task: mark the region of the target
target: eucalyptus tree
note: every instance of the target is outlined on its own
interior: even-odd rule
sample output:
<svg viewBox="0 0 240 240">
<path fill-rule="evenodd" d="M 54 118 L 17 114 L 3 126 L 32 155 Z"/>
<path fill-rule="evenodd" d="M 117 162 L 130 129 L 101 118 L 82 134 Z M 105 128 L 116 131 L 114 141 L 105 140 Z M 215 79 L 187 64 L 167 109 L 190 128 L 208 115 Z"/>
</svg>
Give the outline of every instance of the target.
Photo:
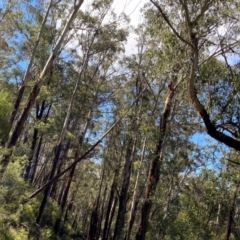
<svg viewBox="0 0 240 240">
<path fill-rule="evenodd" d="M 215 102 L 216 105 L 211 107 L 211 110 L 217 111 L 219 116 L 218 119 L 213 119 L 207 110 L 201 102 L 201 99 L 204 98 L 204 92 L 200 92 L 195 87 L 198 81 L 198 76 L 203 66 L 213 59 L 220 55 L 224 56 L 235 51 L 239 42 L 237 37 L 239 33 L 238 18 L 238 1 L 210 1 L 212 0 L 190 2 L 181 0 L 177 1 L 164 1 L 160 2 L 152 0 L 151 1 L 159 15 L 159 19 L 164 19 L 171 30 L 187 53 L 186 58 L 189 65 L 188 79 L 187 77 L 189 101 L 199 114 L 204 122 L 205 127 L 208 134 L 215 139 L 238 151 L 240 150 L 240 146 L 239 142 L 231 131 L 231 128 L 234 128 L 236 124 L 234 120 L 235 116 L 228 116 L 231 120 L 230 124 L 226 126 L 227 119 L 222 116 L 231 103 L 237 101 L 237 90 L 234 86 L 234 76 L 229 72 L 228 77 L 229 86 L 233 89 L 224 100 L 226 108 L 224 108 L 220 102 Z M 214 97 L 218 96 L 216 90 Z M 208 82 L 208 78 L 203 81 Z M 215 85 L 215 89 L 219 86 Z M 226 134 L 227 130 L 230 134 Z"/>
<path fill-rule="evenodd" d="M 118 29 L 113 15 L 112 22 L 104 24 L 103 21 L 109 9 L 111 2 L 107 3 L 103 3 L 96 7 L 94 2 L 92 6 L 92 16 L 90 17 L 89 13 L 84 13 L 80 14 L 80 21 L 82 21 L 88 26 L 88 30 L 81 31 L 76 37 L 80 37 L 79 42 L 82 51 L 80 54 L 81 58 L 79 71 L 76 82 L 68 108 L 64 122 L 58 142 L 55 148 L 55 151 L 53 163 L 48 179 L 49 182 L 54 177 L 57 166 L 59 162 L 62 146 L 70 120 L 71 112 L 75 103 L 75 100 L 78 94 L 79 88 L 82 84 L 83 80 L 86 76 L 89 80 L 89 82 L 86 81 L 85 84 L 89 84 L 88 96 L 80 96 L 87 98 L 90 103 L 90 99 L 92 99 L 89 111 L 86 117 L 87 121 L 84 128 L 79 138 L 79 143 L 75 157 L 75 161 L 77 164 L 80 154 L 80 149 L 89 126 L 89 120 L 91 120 L 93 108 L 98 107 L 99 96 L 103 90 L 101 84 L 103 84 L 110 65 L 114 59 L 114 54 L 121 50 L 121 44 L 125 39 L 126 32 L 122 29 Z M 36 220 L 38 224 L 40 223 L 50 189 L 49 185 L 45 190 L 43 199 L 40 207 L 38 216 Z M 68 185 L 63 197 L 65 200 L 61 203 L 62 211 L 65 205 L 68 192 L 70 185 Z M 92 61 L 94 72 L 89 78 L 86 72 Z M 75 165 L 70 174 L 70 184 L 74 173 Z M 96 81 L 96 89 L 93 88 L 95 84 L 93 84 L 94 80 Z M 108 61 L 109 66 L 106 66 L 106 61 Z M 83 24 L 78 24 L 78 26 L 83 26 Z M 59 229 L 56 224 L 56 230 Z M 107 92 L 103 94 L 108 94 Z"/>
<path fill-rule="evenodd" d="M 72 11 L 57 41 L 44 66 L 36 80 L 30 92 L 27 100 L 26 101 L 24 109 L 22 110 L 18 119 L 15 126 L 14 125 L 10 134 L 8 142 L 6 146 L 9 150 L 10 149 L 17 144 L 16 143 L 24 128 L 24 124 L 26 123 L 29 113 L 42 86 L 44 82 L 46 76 L 52 66 L 54 61 L 57 56 L 63 42 L 69 30 L 70 26 L 75 18 L 77 13 L 81 6 L 83 2 L 84 1 L 75 1 L 72 8 Z M 7 154 L 4 154 L 1 160 L 2 170 L 3 173 L 5 169 L 9 162 L 10 154 L 12 154 L 8 152 Z"/>
</svg>

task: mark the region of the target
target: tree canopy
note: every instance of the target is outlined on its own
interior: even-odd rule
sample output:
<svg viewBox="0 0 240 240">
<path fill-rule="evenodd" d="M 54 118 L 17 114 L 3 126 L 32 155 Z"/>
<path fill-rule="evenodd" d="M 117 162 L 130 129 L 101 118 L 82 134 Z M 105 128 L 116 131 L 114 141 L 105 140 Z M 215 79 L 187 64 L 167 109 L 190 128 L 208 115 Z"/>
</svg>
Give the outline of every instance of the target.
<svg viewBox="0 0 240 240">
<path fill-rule="evenodd" d="M 240 145 L 240 104 L 239 63 L 240 9 L 239 1 L 205 0 L 147 0 L 140 12 L 142 20 L 136 25 L 131 25 L 132 16 L 118 9 L 119 5 L 113 0 L 84 1 L 46 0 L 3 0 L 0 4 L 0 201 L 0 239 L 84 239 L 88 240 L 101 239 L 127 240 L 180 239 L 216 239 L 235 240 L 240 239 L 239 215 L 240 165 L 239 157 Z M 125 1 L 125 10 L 134 1 Z"/>
</svg>

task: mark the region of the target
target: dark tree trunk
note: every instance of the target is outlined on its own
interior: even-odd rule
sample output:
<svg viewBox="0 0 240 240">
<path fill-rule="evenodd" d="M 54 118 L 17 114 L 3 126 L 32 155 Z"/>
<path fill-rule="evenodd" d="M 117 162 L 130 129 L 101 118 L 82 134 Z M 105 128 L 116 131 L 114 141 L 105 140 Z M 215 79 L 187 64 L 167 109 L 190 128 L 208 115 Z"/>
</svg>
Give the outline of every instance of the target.
<svg viewBox="0 0 240 240">
<path fill-rule="evenodd" d="M 36 171 L 38 164 L 40 153 L 40 151 L 41 149 L 43 136 L 41 136 L 39 140 L 39 141 L 36 153 L 35 160 L 31 174 L 31 177 L 30 182 L 33 183 L 34 181 L 35 176 L 36 172 Z"/>
<path fill-rule="evenodd" d="M 49 185 L 49 186 L 45 188 L 44 195 L 39 209 L 37 219 L 36 217 L 36 222 L 39 226 L 41 223 L 41 222 L 43 214 L 47 201 L 48 196 L 51 188 L 51 185 Z M 60 156 L 62 148 L 62 145 L 60 141 L 56 147 L 55 156 L 52 167 L 51 171 L 49 175 L 48 181 L 52 179 L 54 176 L 57 166 Z"/>
<path fill-rule="evenodd" d="M 128 190 L 131 173 L 133 155 L 134 155 L 136 144 L 136 138 L 134 141 L 132 137 L 128 140 L 127 150 L 126 151 L 125 162 L 123 172 L 123 180 L 122 187 L 120 192 L 119 201 L 119 205 L 117 217 L 114 234 L 114 240 L 122 239 L 121 238 L 121 236 L 122 230 L 124 226 L 124 220 L 128 196 Z"/>
<path fill-rule="evenodd" d="M 171 108 L 171 102 L 174 96 L 175 90 L 175 88 L 170 83 L 169 88 L 165 102 L 163 111 L 161 115 L 160 125 L 159 130 L 159 135 L 157 144 L 155 149 L 153 158 L 151 161 L 148 174 L 147 180 L 147 184 L 144 195 L 144 201 L 142 205 L 141 212 L 140 220 L 137 231 L 136 236 L 136 240 L 144 240 L 147 231 L 149 218 L 150 213 L 152 205 L 152 201 L 151 199 L 154 194 L 157 184 L 159 180 L 160 168 L 161 163 L 160 160 L 160 156 L 162 149 L 162 145 L 165 137 L 167 125 L 167 121 L 169 117 Z"/>
<path fill-rule="evenodd" d="M 79 140 L 77 148 L 75 155 L 75 157 L 74 162 L 76 163 L 72 168 L 70 171 L 69 175 L 66 181 L 65 187 L 64 187 L 60 204 L 61 210 L 61 215 L 57 219 L 54 227 L 55 233 L 58 233 L 64 208 L 66 206 L 67 200 L 68 195 L 70 188 L 74 175 L 75 171 L 78 161 L 78 160 L 80 156 L 80 151 L 82 147 L 84 139 L 84 137 L 86 130 L 85 131 L 79 138 Z M 88 122 L 87 121 L 86 128 L 87 129 Z"/>
<path fill-rule="evenodd" d="M 38 136 L 38 132 L 39 132 L 37 128 L 34 128 L 33 138 L 32 141 L 31 148 L 31 152 L 28 159 L 28 166 L 27 164 L 24 176 L 24 179 L 29 179 L 31 170 L 32 170 L 32 163 L 34 155 L 34 151 L 37 143 Z M 46 108 L 45 104 L 45 100 L 43 100 L 41 106 L 40 110 L 39 107 L 39 106 L 37 103 L 36 112 L 36 119 L 37 121 L 41 120 L 44 112 Z M 50 106 L 47 113 L 45 119 L 45 123 L 47 119 L 51 108 L 51 104 Z"/>
<path fill-rule="evenodd" d="M 239 182 L 236 186 L 233 197 L 231 203 L 228 219 L 228 221 L 226 229 L 225 238 L 223 239 L 228 240 L 230 239 L 231 230 L 231 227 L 234 221 L 233 219 L 234 217 L 235 206 L 237 197 L 237 194 L 240 188 L 240 184 Z"/>
<path fill-rule="evenodd" d="M 114 199 L 114 197 L 117 185 L 117 173 L 115 170 L 115 173 L 112 185 L 111 186 L 110 194 L 108 203 L 108 207 L 107 207 L 105 219 L 103 231 L 102 239 L 108 239 L 107 233 L 109 228 L 110 214 Z"/>
<path fill-rule="evenodd" d="M 134 205 L 133 213 L 132 214 L 131 218 L 129 222 L 129 225 L 128 230 L 125 236 L 124 240 L 130 240 L 132 228 L 135 220 L 136 215 L 134 214 L 136 213 L 139 201 L 137 200 Z"/>
<path fill-rule="evenodd" d="M 62 156 L 59 162 L 57 172 L 56 174 L 59 174 L 61 172 L 62 168 L 63 164 L 64 166 L 64 161 L 67 157 L 68 151 L 70 147 L 70 141 L 69 139 L 66 145 L 62 150 Z M 53 199 L 57 200 L 59 196 L 57 196 L 57 192 L 58 182 L 54 182 L 52 185 L 50 192 L 50 194 L 49 194 Z"/>
<path fill-rule="evenodd" d="M 28 161 L 28 165 L 26 166 L 24 176 L 23 176 L 25 180 L 28 180 L 29 179 L 32 163 L 33 156 L 34 154 L 34 150 L 37 142 L 38 136 L 38 129 L 35 128 L 34 130 L 32 142 L 31 147 L 31 153 L 29 155 Z"/>
<path fill-rule="evenodd" d="M 110 236 L 112 223 L 116 208 L 118 200 L 118 198 L 116 195 L 115 197 L 112 204 L 110 213 L 109 220 L 108 228 L 106 234 L 106 239 L 111 239 L 111 234 Z"/>
<path fill-rule="evenodd" d="M 53 50 L 45 64 L 44 68 L 40 74 L 40 76 L 36 81 L 31 90 L 25 105 L 10 136 L 6 146 L 9 150 L 8 152 L 1 157 L 0 162 L 1 167 L 0 171 L 1 175 L 5 170 L 10 160 L 11 155 L 13 150 L 12 149 L 13 146 L 15 146 L 20 136 L 21 135 L 28 117 L 30 111 L 37 97 L 44 82 L 44 79 L 53 66 L 53 62 L 59 52 L 59 50 L 69 30 L 70 26 L 75 18 L 77 13 L 81 6 L 84 0 L 82 0 L 75 4 L 72 12 L 70 15 L 68 20 L 65 25 L 63 30 Z"/>
<path fill-rule="evenodd" d="M 99 219 L 97 228 L 96 239 L 100 239 L 101 234 L 102 230 L 103 215 L 105 207 L 106 198 L 107 194 L 107 186 L 105 186 L 105 190 L 104 190 L 102 202 L 99 215 Z"/>
<path fill-rule="evenodd" d="M 93 240 L 98 238 L 96 236 L 98 231 L 99 215 L 99 205 L 100 199 L 102 188 L 102 186 L 104 178 L 104 167 L 103 169 L 101 179 L 98 195 L 94 203 L 94 205 L 91 216 L 90 224 L 88 234 L 87 240 Z"/>
<path fill-rule="evenodd" d="M 32 89 L 29 97 L 26 103 L 23 111 L 19 118 L 13 131 L 6 145 L 6 148 L 11 149 L 14 145 L 15 147 L 16 143 L 22 132 L 27 119 L 31 108 L 40 90 L 40 86 L 39 88 L 38 84 L 35 84 Z M 12 154 L 12 149 L 2 156 L 1 163 L 1 172 L 2 174 L 5 170 L 9 162 L 11 154 Z"/>
</svg>

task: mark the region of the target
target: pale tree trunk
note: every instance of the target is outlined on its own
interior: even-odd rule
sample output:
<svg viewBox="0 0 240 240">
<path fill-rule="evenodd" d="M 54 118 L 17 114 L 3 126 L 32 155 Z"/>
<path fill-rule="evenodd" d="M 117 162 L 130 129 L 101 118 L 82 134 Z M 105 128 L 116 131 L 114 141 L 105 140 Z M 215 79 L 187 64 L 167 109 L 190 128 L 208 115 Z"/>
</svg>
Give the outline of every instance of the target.
<svg viewBox="0 0 240 240">
<path fill-rule="evenodd" d="M 147 180 L 147 185 L 145 189 L 144 198 L 144 200 L 142 206 L 140 215 L 140 219 L 136 235 L 136 240 L 144 240 L 147 231 L 149 218 L 150 213 L 152 205 L 152 199 L 151 199 L 154 195 L 155 190 L 157 186 L 157 184 L 159 180 L 160 166 L 161 164 L 160 160 L 162 152 L 162 148 L 166 133 L 168 120 L 171 110 L 171 104 L 175 94 L 176 88 L 177 87 L 171 86 L 174 84 L 170 83 L 166 99 L 164 104 L 164 108 L 161 117 L 159 129 L 159 135 L 154 154 L 152 161 L 151 159 Z"/>
<path fill-rule="evenodd" d="M 62 148 L 63 140 L 64 140 L 68 125 L 71 111 L 73 106 L 74 101 L 76 97 L 80 82 L 82 75 L 87 65 L 88 61 L 88 55 L 84 57 L 83 64 L 80 70 L 72 96 L 70 102 L 67 112 L 59 140 L 57 145 L 55 149 L 55 156 L 53 162 L 52 168 L 49 176 L 48 181 L 52 180 L 52 179 L 54 176 L 57 165 L 58 164 Z M 47 202 L 47 198 L 49 194 L 50 189 L 50 185 L 45 189 L 44 194 L 39 210 L 38 215 L 36 219 L 36 223 L 40 225 L 45 206 Z"/>
<path fill-rule="evenodd" d="M 164 211 L 164 215 L 160 226 L 159 227 L 159 239 L 164 239 L 166 233 L 167 223 L 167 219 L 170 214 L 171 216 L 171 209 L 170 207 L 176 198 L 177 199 L 179 194 L 183 189 L 185 185 L 184 184 L 185 180 L 187 176 L 190 172 L 190 168 L 189 167 L 186 171 L 177 187 L 176 186 L 173 181 L 174 175 L 175 175 L 175 171 L 172 172 L 171 181 L 168 192 L 167 196 L 167 200 Z M 175 191 L 173 190 L 176 189 Z"/>
<path fill-rule="evenodd" d="M 138 171 L 135 184 L 134 189 L 132 200 L 131 208 L 130 213 L 128 224 L 128 229 L 126 233 L 125 239 L 128 240 L 130 240 L 132 227 L 133 225 L 134 216 L 135 212 L 136 201 L 138 185 L 139 181 L 139 177 L 142 170 L 142 165 L 144 157 L 146 141 L 146 137 L 145 136 L 143 143 L 143 149 L 142 149 L 140 165 Z"/>
<path fill-rule="evenodd" d="M 36 97 L 37 97 L 44 82 L 44 79 L 47 74 L 51 68 L 53 64 L 53 62 L 56 57 L 65 38 L 69 30 L 70 26 L 75 18 L 77 13 L 81 6 L 84 0 L 80 0 L 77 4 L 75 0 L 75 3 L 74 8 L 64 28 L 62 33 L 46 63 L 39 77 L 33 86 L 30 92 L 29 96 L 21 113 L 17 121 L 15 126 L 13 126 L 12 132 L 6 145 L 7 148 L 9 149 L 6 154 L 4 154 L 1 160 L 1 172 L 2 174 L 5 170 L 9 162 L 10 157 L 12 153 L 12 147 L 15 146 L 24 128 L 24 126 L 26 122 L 30 111 L 35 101 Z M 65 130 L 63 128 L 63 133 L 65 133 Z M 60 149 L 60 143 L 58 148 Z"/>
<path fill-rule="evenodd" d="M 76 164 L 71 170 L 68 177 L 67 178 L 65 186 L 63 191 L 62 196 L 60 203 L 61 211 L 61 216 L 56 220 L 54 228 L 55 229 L 55 233 L 57 233 L 59 229 L 61 221 L 63 211 L 66 204 L 68 195 L 73 178 L 74 174 L 77 164 L 78 158 L 79 160 L 81 150 L 84 140 L 87 130 L 89 126 L 89 122 L 92 114 L 92 110 L 90 110 L 87 116 L 87 120 L 85 124 L 84 129 L 79 138 L 78 146 L 75 154 L 75 158 L 74 161 Z"/>
<path fill-rule="evenodd" d="M 135 88 L 136 88 L 136 92 L 140 95 L 141 99 L 136 101 L 136 107 L 134 113 L 134 118 L 132 122 L 131 123 L 130 129 L 131 133 L 126 142 L 127 142 L 126 152 L 124 166 L 122 174 L 122 180 L 123 182 L 121 188 L 119 199 L 119 204 L 118 211 L 115 228 L 114 235 L 114 240 L 118 240 L 123 238 L 122 233 L 122 231 L 124 226 L 126 209 L 128 197 L 128 190 L 130 182 L 130 178 L 132 169 L 132 162 L 135 155 L 136 146 L 137 144 L 137 140 L 139 132 L 139 128 L 141 119 L 142 109 L 142 101 L 143 95 L 141 94 L 143 87 L 143 77 L 144 75 L 141 68 L 142 56 L 143 46 L 142 44 L 140 51 L 140 57 L 138 65 L 138 69 Z"/>
<path fill-rule="evenodd" d="M 90 224 L 88 233 L 87 240 L 90 240 L 99 239 L 96 237 L 98 232 L 99 215 L 99 204 L 101 195 L 102 187 L 103 182 L 105 174 L 104 168 L 104 164 L 103 166 L 102 174 L 101 179 L 99 190 L 98 194 L 94 203 L 93 209 L 91 215 Z"/>
<path fill-rule="evenodd" d="M 18 90 L 18 91 L 14 104 L 14 108 L 12 112 L 9 120 L 10 124 L 10 127 L 11 129 L 16 115 L 19 108 L 19 106 L 22 100 L 23 95 L 28 79 L 30 71 L 32 67 L 33 63 L 36 53 L 40 40 L 42 36 L 43 30 L 45 26 L 48 16 L 49 13 L 52 6 L 52 0 L 51 0 L 48 5 L 47 10 L 43 19 L 41 25 L 37 38 L 34 44 L 31 57 L 26 70 L 23 77 L 22 82 L 22 84 Z"/>
<path fill-rule="evenodd" d="M 36 171 L 38 164 L 38 162 L 40 154 L 42 144 L 43 136 L 41 135 L 39 139 L 39 140 L 36 152 L 35 159 L 31 174 L 30 182 L 33 183 L 35 179 Z"/>
<path fill-rule="evenodd" d="M 77 161 L 71 164 L 65 169 L 57 175 L 55 176 L 51 179 L 46 182 L 43 186 L 39 187 L 36 191 L 29 195 L 27 199 L 25 200 L 27 201 L 37 195 L 45 189 L 49 187 L 52 183 L 56 181 L 62 176 L 66 173 L 68 172 L 78 163 L 92 152 L 102 141 L 116 126 L 129 111 L 131 108 L 146 90 L 147 88 L 146 86 L 142 91 L 136 98 L 130 106 L 118 120 L 114 123 L 112 125 L 96 142 L 79 157 Z"/>
<path fill-rule="evenodd" d="M 115 212 L 117 205 L 118 201 L 118 197 L 116 196 L 115 195 L 111 208 L 109 218 L 109 223 L 108 228 L 106 234 L 106 239 L 113 239 L 111 232 L 111 228 L 113 220 L 114 214 L 115 216 Z"/>
</svg>

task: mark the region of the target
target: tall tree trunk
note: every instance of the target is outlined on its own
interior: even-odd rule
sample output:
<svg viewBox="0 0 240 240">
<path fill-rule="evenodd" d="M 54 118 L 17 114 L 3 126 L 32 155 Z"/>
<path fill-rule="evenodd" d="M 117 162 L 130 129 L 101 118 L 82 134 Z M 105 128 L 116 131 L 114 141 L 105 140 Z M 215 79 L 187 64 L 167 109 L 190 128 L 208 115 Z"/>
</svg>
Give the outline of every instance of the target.
<svg viewBox="0 0 240 240">
<path fill-rule="evenodd" d="M 234 214 L 235 206 L 236 202 L 237 194 L 240 188 L 240 184 L 239 182 L 236 186 L 233 197 L 231 203 L 228 219 L 226 230 L 225 237 L 224 239 L 227 240 L 231 239 L 230 238 L 231 231 L 231 227 L 233 223 Z"/>
<path fill-rule="evenodd" d="M 90 109 L 88 115 L 87 114 L 87 119 L 83 130 L 80 137 L 79 136 L 79 140 L 77 148 L 75 155 L 74 163 L 76 163 L 71 170 L 67 179 L 66 182 L 62 195 L 61 202 L 60 201 L 61 212 L 61 216 L 56 220 L 54 228 L 55 229 L 55 233 L 57 233 L 59 229 L 61 221 L 63 211 L 66 204 L 68 195 L 70 188 L 74 175 L 75 171 L 81 151 L 82 147 L 85 137 L 86 133 L 88 129 L 92 113 L 92 109 Z"/>
<path fill-rule="evenodd" d="M 117 185 L 117 171 L 115 171 L 114 177 L 111 187 L 110 194 L 109 198 L 108 205 L 106 212 L 104 226 L 103 230 L 102 239 L 108 239 L 108 237 L 107 233 L 109 228 L 110 214 L 114 199 L 114 197 Z"/>
<path fill-rule="evenodd" d="M 35 160 L 32 171 L 31 176 L 30 182 L 33 183 L 35 178 L 36 171 L 38 164 L 40 153 L 40 151 L 41 149 L 43 136 L 41 135 L 39 140 L 36 152 Z"/>
<path fill-rule="evenodd" d="M 157 184 L 159 180 L 160 166 L 161 162 L 160 161 L 160 157 L 165 136 L 166 132 L 168 119 L 171 111 L 171 103 L 174 96 L 176 90 L 172 83 L 170 83 L 167 95 L 165 102 L 163 111 L 161 115 L 160 125 L 159 130 L 159 134 L 158 141 L 156 145 L 153 158 L 151 161 L 148 174 L 147 183 L 147 184 L 144 195 L 144 199 L 141 210 L 141 214 L 136 235 L 136 240 L 144 240 L 147 231 L 149 218 L 150 213 L 152 205 L 152 198 L 154 194 Z"/>
<path fill-rule="evenodd" d="M 66 146 L 64 148 L 62 156 L 60 161 L 59 162 L 57 172 L 58 175 L 61 172 L 62 168 L 63 164 L 64 166 L 64 161 L 67 157 L 68 152 L 70 147 L 70 140 L 68 140 Z M 54 182 L 52 185 L 50 192 L 50 197 L 56 200 L 58 199 L 57 193 L 58 187 L 57 189 L 58 185 L 58 182 Z"/>
<path fill-rule="evenodd" d="M 38 135 L 39 132 L 37 128 L 34 128 L 33 138 L 32 141 L 31 148 L 31 152 L 28 159 L 28 165 L 26 167 L 25 173 L 24 175 L 24 179 L 29 179 L 32 168 L 33 163 L 34 151 L 37 143 Z M 46 103 L 45 100 L 43 100 L 41 106 L 39 110 L 39 105 L 37 105 L 36 110 L 36 117 L 37 121 L 41 120 L 44 112 L 46 108 L 45 103 Z M 51 104 L 48 109 L 48 111 L 46 115 L 44 123 L 47 119 L 49 115 L 51 107 Z"/>
<path fill-rule="evenodd" d="M 57 165 L 59 161 L 60 155 L 62 150 L 62 146 L 63 140 L 64 140 L 68 125 L 71 111 L 73 106 L 74 101 L 77 94 L 77 91 L 80 83 L 81 77 L 88 61 L 88 56 L 84 56 L 86 57 L 83 62 L 83 64 L 80 70 L 72 96 L 70 102 L 67 112 L 67 113 L 63 126 L 59 140 L 59 141 L 55 149 L 55 156 L 53 162 L 52 168 L 50 173 L 48 181 L 52 180 L 52 179 L 54 176 Z M 44 209 L 47 202 L 47 199 L 51 186 L 50 184 L 45 190 L 44 192 L 44 196 L 39 209 L 38 215 L 36 219 L 36 223 L 40 225 L 41 221 Z"/>
<path fill-rule="evenodd" d="M 99 239 L 101 235 L 102 230 L 102 226 L 103 220 L 104 211 L 106 204 L 105 206 L 107 195 L 107 190 L 108 188 L 106 184 L 103 194 L 102 199 L 101 203 L 102 202 L 99 214 L 99 219 L 97 227 L 96 239 Z"/>
<path fill-rule="evenodd" d="M 90 224 L 88 233 L 87 240 L 92 240 L 97 239 L 96 237 L 98 229 L 97 228 L 99 220 L 99 204 L 102 188 L 102 186 L 104 178 L 105 173 L 104 168 L 104 164 L 103 167 L 101 179 L 99 190 L 97 197 L 94 203 L 94 205 L 91 216 Z"/>
<path fill-rule="evenodd" d="M 137 193 L 139 178 L 142 167 L 142 163 L 144 158 L 145 149 L 146 141 L 146 136 L 144 139 L 142 152 L 141 156 L 141 160 L 137 175 L 135 184 L 134 189 L 132 200 L 131 208 L 130 212 L 129 221 L 128 229 L 126 233 L 125 240 L 129 240 L 131 235 L 132 226 L 133 226 L 135 210 Z"/>
<path fill-rule="evenodd" d="M 49 13 L 52 6 L 52 0 L 51 0 L 48 5 L 47 10 L 43 19 L 41 25 L 37 38 L 34 44 L 31 57 L 29 63 L 25 72 L 22 80 L 22 84 L 18 91 L 14 104 L 14 108 L 11 114 L 9 121 L 11 126 L 9 127 L 12 128 L 13 123 L 20 105 L 26 85 L 26 84 L 28 80 L 29 74 L 32 67 L 33 63 L 36 53 L 40 40 L 42 36 L 44 27 L 46 23 L 48 16 Z"/>
<path fill-rule="evenodd" d="M 132 166 L 132 162 L 135 152 L 137 139 L 135 138 L 134 140 L 132 135 L 128 141 L 126 153 L 124 166 L 123 171 L 123 181 L 120 193 L 119 200 L 119 205 L 117 217 L 114 234 L 114 239 L 116 240 L 121 239 L 121 236 L 122 230 L 124 226 L 124 220 L 128 196 L 128 190 L 131 173 Z"/>
<path fill-rule="evenodd" d="M 113 219 L 115 212 L 117 206 L 118 198 L 119 197 L 115 196 L 111 207 L 109 218 L 109 222 L 106 234 L 106 239 L 112 239 L 114 238 L 110 235 L 111 233 L 111 228 L 113 220 Z"/>
<path fill-rule="evenodd" d="M 67 199 L 71 184 L 74 174 L 76 168 L 76 164 L 71 170 L 68 177 L 67 178 L 65 186 L 63 192 L 61 202 L 60 201 L 61 214 L 57 219 L 55 223 L 54 228 L 55 233 L 59 233 L 58 232 L 60 225 L 63 212 L 67 202 Z M 76 162 L 80 155 L 80 142 L 79 142 L 75 156 L 75 160 L 74 161 Z M 82 146 L 82 143 L 81 144 Z"/>
<path fill-rule="evenodd" d="M 46 63 L 39 77 L 32 88 L 30 92 L 29 96 L 21 113 L 18 119 L 16 124 L 13 129 L 8 141 L 6 145 L 7 148 L 11 150 L 2 156 L 1 161 L 1 172 L 2 174 L 5 170 L 9 162 L 12 151 L 12 147 L 15 146 L 24 128 L 24 126 L 26 122 L 30 111 L 35 101 L 35 100 L 39 93 L 42 85 L 43 85 L 45 76 L 47 75 L 49 71 L 52 67 L 54 59 L 55 59 L 64 40 L 69 30 L 70 26 L 75 18 L 77 13 L 81 6 L 84 0 L 79 0 L 77 4 L 75 0 L 74 8 L 64 28 L 62 33 Z M 61 149 L 60 144 L 59 145 L 59 149 Z"/>
</svg>

